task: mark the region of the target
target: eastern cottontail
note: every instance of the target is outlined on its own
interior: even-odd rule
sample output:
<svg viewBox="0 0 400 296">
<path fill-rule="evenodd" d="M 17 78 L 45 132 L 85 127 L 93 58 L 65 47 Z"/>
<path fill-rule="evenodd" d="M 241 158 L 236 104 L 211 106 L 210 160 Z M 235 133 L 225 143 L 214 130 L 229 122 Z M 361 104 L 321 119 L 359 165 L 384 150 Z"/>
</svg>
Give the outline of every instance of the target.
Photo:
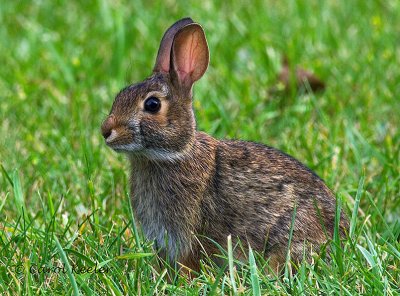
<svg viewBox="0 0 400 296">
<path fill-rule="evenodd" d="M 131 164 L 131 192 L 134 212 L 140 223 L 147 238 L 155 241 L 157 246 L 169 257 L 194 270 L 198 270 L 201 251 L 211 255 L 218 252 L 215 242 L 225 247 L 228 235 L 243 242 L 242 246 L 250 245 L 253 249 L 264 253 L 275 268 L 285 260 L 294 208 L 296 212 L 290 249 L 291 258 L 297 261 L 302 259 L 304 250 L 309 254 L 311 249 L 317 249 L 332 236 L 334 229 L 335 197 L 320 178 L 303 164 L 279 150 L 258 143 L 230 140 L 218 140 L 202 132 L 197 131 L 192 105 L 192 86 L 206 71 L 209 61 L 209 53 L 205 34 L 201 26 L 187 17 L 172 25 L 163 36 L 152 75 L 144 81 L 125 88 L 116 97 L 109 115 L 102 125 L 102 133 L 108 146 L 119 152 L 125 152 Z M 340 224 L 341 234 L 347 226 L 346 218 L 342 216 Z"/>
</svg>

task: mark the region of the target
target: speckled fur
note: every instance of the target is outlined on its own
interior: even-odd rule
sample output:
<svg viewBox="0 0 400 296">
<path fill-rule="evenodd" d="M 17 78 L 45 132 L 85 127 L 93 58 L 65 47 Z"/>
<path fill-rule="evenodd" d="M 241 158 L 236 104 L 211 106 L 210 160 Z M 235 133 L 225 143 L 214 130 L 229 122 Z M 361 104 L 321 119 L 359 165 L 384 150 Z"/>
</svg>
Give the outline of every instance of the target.
<svg viewBox="0 0 400 296">
<path fill-rule="evenodd" d="M 316 250 L 333 235 L 335 210 L 335 197 L 320 178 L 300 162 L 278 150 L 261 144 L 243 141 L 217 140 L 206 134 L 196 130 L 192 104 L 192 89 L 177 82 L 177 74 L 156 70 L 146 81 L 124 88 L 116 98 L 109 116 L 102 126 L 103 133 L 116 129 L 118 136 L 109 145 L 116 150 L 126 152 L 131 164 L 131 193 L 134 212 L 147 238 L 156 241 L 156 245 L 172 258 L 193 269 L 198 270 L 201 250 L 210 255 L 218 252 L 212 240 L 225 247 L 228 235 L 240 239 L 245 247 L 249 244 L 254 249 L 271 258 L 271 263 L 278 267 L 285 259 L 294 207 L 296 211 L 293 235 L 290 251 L 292 260 L 301 261 L 305 247 L 307 257 L 312 249 Z M 163 111 L 159 114 L 147 114 L 143 109 L 143 102 L 150 92 L 158 92 L 163 98 Z M 342 215 L 340 225 L 342 234 L 348 226 L 346 218 Z M 157 61 L 161 60 L 162 43 Z M 178 26 L 179 22 L 171 27 Z"/>
</svg>

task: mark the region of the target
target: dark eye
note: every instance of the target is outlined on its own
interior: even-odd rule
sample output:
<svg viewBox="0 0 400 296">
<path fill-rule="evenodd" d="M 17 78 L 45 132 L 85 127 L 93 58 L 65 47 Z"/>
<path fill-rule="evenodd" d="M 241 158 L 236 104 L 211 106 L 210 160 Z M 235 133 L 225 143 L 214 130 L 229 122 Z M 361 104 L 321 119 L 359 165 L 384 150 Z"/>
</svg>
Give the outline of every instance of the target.
<svg viewBox="0 0 400 296">
<path fill-rule="evenodd" d="M 156 97 L 152 97 L 154 96 L 147 98 L 144 103 L 144 107 L 145 111 L 152 112 L 150 113 L 155 113 L 159 111 L 161 107 L 161 101 Z"/>
</svg>

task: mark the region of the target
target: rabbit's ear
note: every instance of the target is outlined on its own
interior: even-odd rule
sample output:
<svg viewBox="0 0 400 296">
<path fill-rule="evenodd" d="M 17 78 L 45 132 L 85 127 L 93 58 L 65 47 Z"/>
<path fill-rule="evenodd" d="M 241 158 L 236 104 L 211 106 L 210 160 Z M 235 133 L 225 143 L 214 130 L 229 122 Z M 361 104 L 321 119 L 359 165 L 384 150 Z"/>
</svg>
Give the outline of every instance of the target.
<svg viewBox="0 0 400 296">
<path fill-rule="evenodd" d="M 170 71 L 171 75 L 179 84 L 185 88 L 191 89 L 194 82 L 201 78 L 207 69 L 209 62 L 209 52 L 205 34 L 201 26 L 195 22 L 180 29 L 178 33 L 175 36 L 172 47 L 171 56 L 171 64 Z"/>
<path fill-rule="evenodd" d="M 189 24 L 193 23 L 193 20 L 190 18 L 183 18 L 175 23 L 165 32 L 160 44 L 153 72 L 159 72 L 168 73 L 170 68 L 170 61 L 171 49 L 174 38 L 176 34 L 180 29 Z"/>
</svg>

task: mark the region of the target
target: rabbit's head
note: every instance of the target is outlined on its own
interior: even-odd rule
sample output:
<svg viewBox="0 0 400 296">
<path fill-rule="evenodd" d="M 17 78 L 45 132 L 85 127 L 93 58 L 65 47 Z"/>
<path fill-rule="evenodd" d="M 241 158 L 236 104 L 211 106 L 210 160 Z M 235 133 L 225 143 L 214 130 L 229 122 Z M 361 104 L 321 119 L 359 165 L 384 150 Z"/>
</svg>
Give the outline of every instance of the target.
<svg viewBox="0 0 400 296">
<path fill-rule="evenodd" d="M 208 67 L 209 59 L 209 53 L 207 43 L 203 29 L 199 24 L 195 23 L 188 17 L 177 22 L 168 29 L 162 38 L 152 75 L 142 82 L 126 87 L 116 97 L 109 115 L 103 123 L 101 129 L 107 145 L 115 150 L 132 154 L 142 154 L 150 158 L 165 158 L 170 159 L 185 154 L 193 143 L 195 134 L 195 120 L 192 108 L 192 91 L 193 83 L 202 77 Z"/>
</svg>

